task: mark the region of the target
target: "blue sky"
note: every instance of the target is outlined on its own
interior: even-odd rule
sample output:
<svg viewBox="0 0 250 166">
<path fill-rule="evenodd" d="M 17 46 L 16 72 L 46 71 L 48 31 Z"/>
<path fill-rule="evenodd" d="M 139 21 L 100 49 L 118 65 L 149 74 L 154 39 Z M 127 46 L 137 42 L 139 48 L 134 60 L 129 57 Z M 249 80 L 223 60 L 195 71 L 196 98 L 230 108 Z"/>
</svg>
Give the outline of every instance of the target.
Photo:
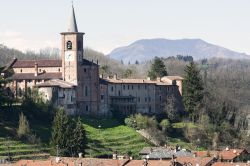
<svg viewBox="0 0 250 166">
<path fill-rule="evenodd" d="M 108 53 L 117 47 L 127 45 L 139 39 L 152 38 L 183 39 L 181 38 L 200 38 L 208 42 L 215 44 L 240 52 L 250 53 L 250 0 L 74 0 L 75 9 L 78 26 L 78 30 L 86 33 L 85 38 L 85 46 L 90 47 L 104 53 Z M 0 43 L 19 49 L 24 51 L 28 49 L 35 50 L 45 47 L 60 47 L 60 32 L 66 31 L 71 5 L 71 0 L 1 0 L 0 5 Z"/>
</svg>

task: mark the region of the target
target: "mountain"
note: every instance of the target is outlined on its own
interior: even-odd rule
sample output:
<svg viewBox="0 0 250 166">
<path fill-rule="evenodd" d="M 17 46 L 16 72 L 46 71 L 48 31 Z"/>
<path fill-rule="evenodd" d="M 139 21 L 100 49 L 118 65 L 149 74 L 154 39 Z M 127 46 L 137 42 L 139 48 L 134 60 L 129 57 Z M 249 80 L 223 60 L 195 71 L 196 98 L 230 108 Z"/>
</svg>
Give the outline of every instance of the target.
<svg viewBox="0 0 250 166">
<path fill-rule="evenodd" d="M 117 48 L 112 51 L 109 55 L 110 57 L 120 61 L 122 60 L 125 63 L 129 63 L 127 62 L 134 63 L 137 59 L 137 61 L 142 62 L 150 60 L 156 56 L 161 57 L 165 57 L 180 55 L 188 55 L 192 56 L 196 60 L 200 59 L 216 57 L 223 58 L 240 59 L 245 58 L 249 59 L 250 55 L 243 53 L 239 53 L 219 46 L 208 43 L 200 39 L 188 39 L 172 40 L 164 39 L 158 38 L 160 39 L 145 39 L 139 40 L 127 46 Z"/>
</svg>

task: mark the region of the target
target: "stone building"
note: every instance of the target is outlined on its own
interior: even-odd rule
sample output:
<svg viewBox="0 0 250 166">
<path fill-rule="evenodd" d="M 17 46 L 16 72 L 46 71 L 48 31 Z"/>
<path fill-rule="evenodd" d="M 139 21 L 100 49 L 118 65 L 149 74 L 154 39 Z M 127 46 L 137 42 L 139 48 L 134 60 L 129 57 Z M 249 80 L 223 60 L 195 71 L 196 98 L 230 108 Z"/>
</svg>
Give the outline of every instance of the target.
<svg viewBox="0 0 250 166">
<path fill-rule="evenodd" d="M 177 99 L 181 101 L 182 83 L 182 78 L 178 76 L 167 76 L 154 81 L 149 79 L 120 79 L 115 76 L 112 78 L 99 78 L 99 64 L 92 61 L 89 61 L 84 58 L 83 39 L 84 33 L 78 31 L 74 10 L 72 5 L 72 9 L 67 32 L 61 32 L 61 60 L 21 60 L 15 59 L 5 68 L 13 68 L 15 74 L 11 77 L 12 81 L 10 85 L 16 97 L 20 97 L 26 94 L 28 88 L 32 88 L 37 87 L 39 91 L 43 94 L 44 99 L 51 101 L 57 106 L 61 106 L 70 114 L 80 113 L 81 114 L 89 114 L 97 116 L 109 114 L 109 110 L 118 111 L 123 114 L 129 114 L 138 112 L 143 113 L 157 114 L 162 112 L 168 96 L 173 94 Z"/>
</svg>

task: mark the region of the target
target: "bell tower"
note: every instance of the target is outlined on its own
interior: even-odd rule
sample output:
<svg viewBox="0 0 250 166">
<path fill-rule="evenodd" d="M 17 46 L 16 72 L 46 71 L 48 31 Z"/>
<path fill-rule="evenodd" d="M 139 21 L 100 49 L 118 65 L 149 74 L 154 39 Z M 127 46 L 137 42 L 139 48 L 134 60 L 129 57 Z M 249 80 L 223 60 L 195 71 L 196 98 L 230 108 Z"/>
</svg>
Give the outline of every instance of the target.
<svg viewBox="0 0 250 166">
<path fill-rule="evenodd" d="M 76 85 L 78 85 L 79 81 L 80 65 L 82 64 L 83 58 L 83 51 L 84 53 L 83 46 L 83 39 L 84 33 L 80 32 L 78 32 L 77 26 L 74 9 L 73 4 L 72 6 L 71 13 L 69 19 L 68 27 L 67 32 L 62 32 L 61 35 L 61 48 L 62 68 L 62 74 L 63 80 L 72 83 Z"/>
</svg>

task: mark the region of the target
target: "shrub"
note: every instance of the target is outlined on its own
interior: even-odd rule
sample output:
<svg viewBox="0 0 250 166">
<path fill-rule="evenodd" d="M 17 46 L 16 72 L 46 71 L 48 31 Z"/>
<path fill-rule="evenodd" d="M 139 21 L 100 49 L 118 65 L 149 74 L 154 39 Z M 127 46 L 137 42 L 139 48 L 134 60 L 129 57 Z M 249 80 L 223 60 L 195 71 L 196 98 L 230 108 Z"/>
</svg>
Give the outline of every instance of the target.
<svg viewBox="0 0 250 166">
<path fill-rule="evenodd" d="M 168 119 L 163 119 L 160 124 L 161 127 L 163 132 L 166 132 L 171 126 L 171 124 Z"/>
<path fill-rule="evenodd" d="M 124 121 L 127 126 L 132 128 L 136 128 L 137 127 L 135 117 L 133 116 L 129 116 L 131 117 L 125 118 L 125 121 Z"/>
<path fill-rule="evenodd" d="M 19 126 L 17 132 L 17 134 L 18 138 L 23 139 L 27 137 L 30 133 L 30 130 L 29 123 L 26 117 L 22 112 L 19 116 Z"/>
</svg>

